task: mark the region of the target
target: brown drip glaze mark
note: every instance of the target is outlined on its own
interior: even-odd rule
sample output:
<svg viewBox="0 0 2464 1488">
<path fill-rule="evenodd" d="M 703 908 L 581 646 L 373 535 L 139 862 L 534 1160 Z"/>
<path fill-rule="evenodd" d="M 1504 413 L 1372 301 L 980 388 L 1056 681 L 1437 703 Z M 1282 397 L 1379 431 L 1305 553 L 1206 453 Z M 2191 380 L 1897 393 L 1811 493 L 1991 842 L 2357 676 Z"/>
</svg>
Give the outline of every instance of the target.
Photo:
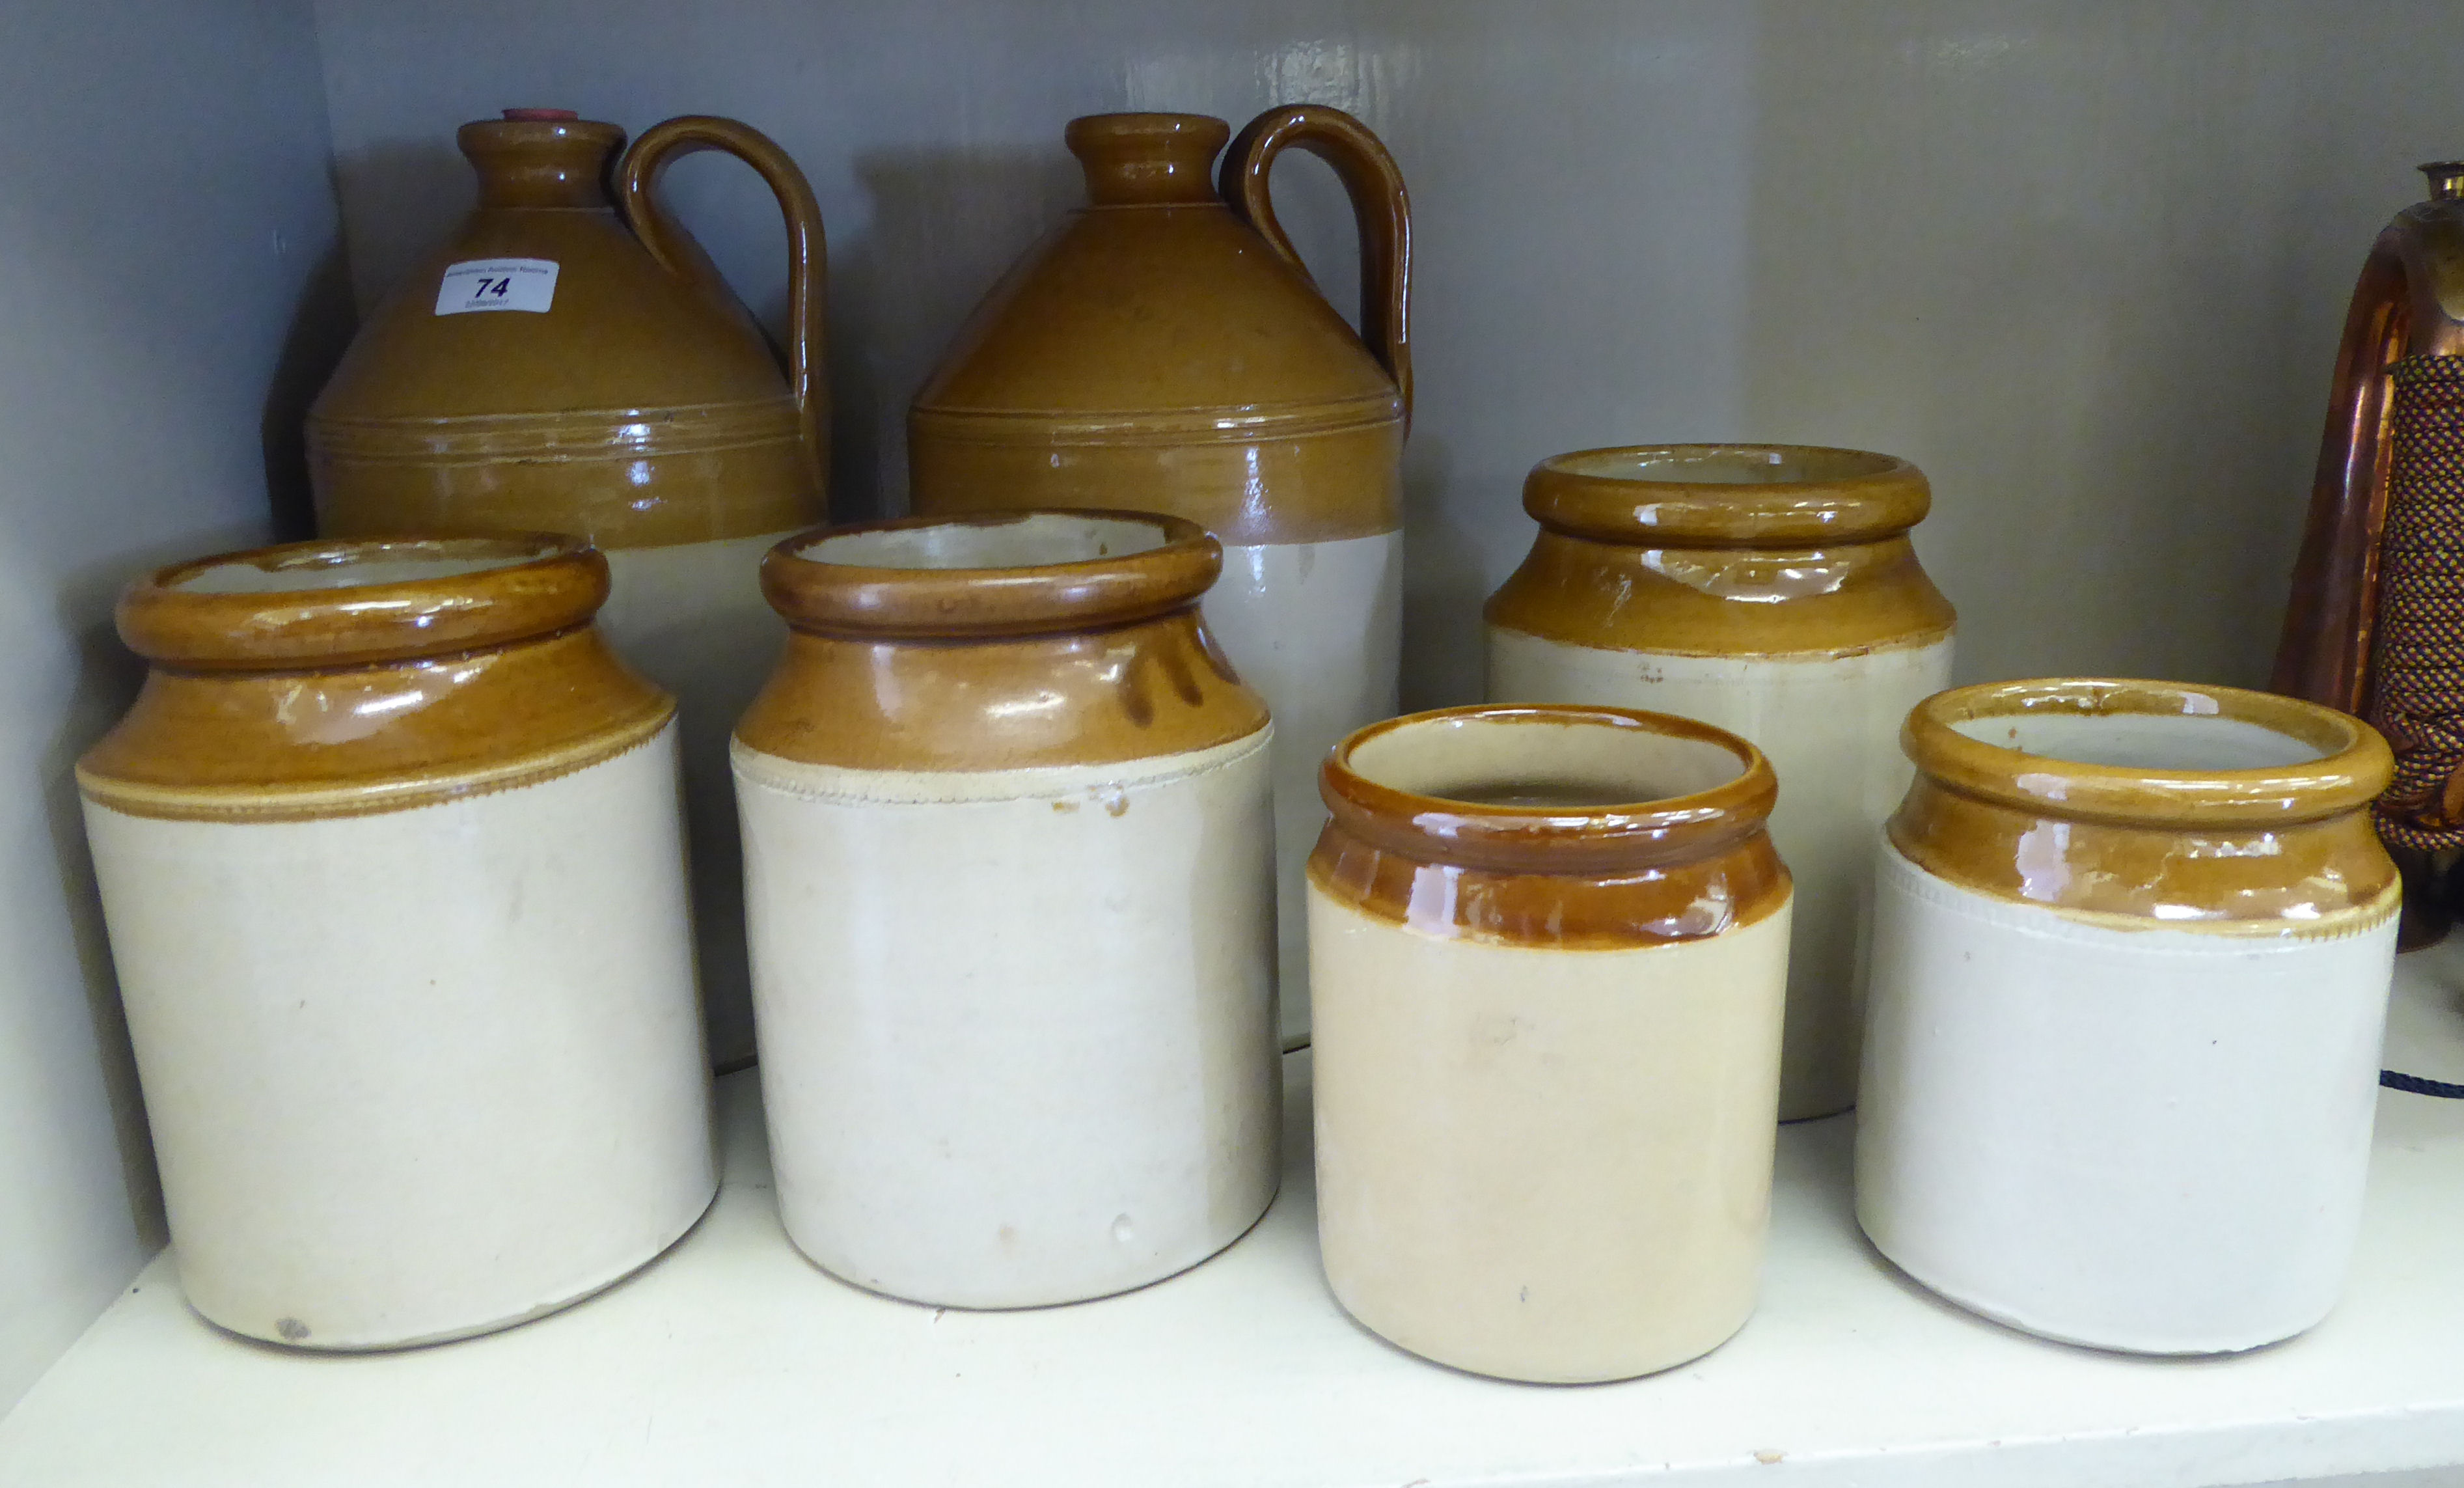
<svg viewBox="0 0 2464 1488">
<path fill-rule="evenodd" d="M 1121 706 L 1132 724 L 1142 729 L 1152 725 L 1156 715 L 1143 674 L 1143 655 L 1134 654 L 1123 666 L 1119 685 Z"/>
<path fill-rule="evenodd" d="M 1176 695 L 1185 703 L 1194 707 L 1202 703 L 1204 695 L 1197 677 L 1189 667 L 1185 656 L 1177 650 L 1164 650 L 1158 659 Z"/>
</svg>

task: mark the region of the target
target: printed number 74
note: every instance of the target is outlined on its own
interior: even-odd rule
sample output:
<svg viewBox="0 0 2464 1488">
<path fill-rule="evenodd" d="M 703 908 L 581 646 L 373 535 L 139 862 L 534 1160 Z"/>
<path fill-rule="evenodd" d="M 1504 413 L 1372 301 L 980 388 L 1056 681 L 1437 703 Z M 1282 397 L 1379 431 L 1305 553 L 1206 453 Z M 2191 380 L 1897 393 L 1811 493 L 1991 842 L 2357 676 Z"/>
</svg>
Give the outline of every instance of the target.
<svg viewBox="0 0 2464 1488">
<path fill-rule="evenodd" d="M 509 291 L 510 278 L 490 278 L 482 276 L 473 295 L 473 299 L 485 297 L 504 298 Z"/>
</svg>

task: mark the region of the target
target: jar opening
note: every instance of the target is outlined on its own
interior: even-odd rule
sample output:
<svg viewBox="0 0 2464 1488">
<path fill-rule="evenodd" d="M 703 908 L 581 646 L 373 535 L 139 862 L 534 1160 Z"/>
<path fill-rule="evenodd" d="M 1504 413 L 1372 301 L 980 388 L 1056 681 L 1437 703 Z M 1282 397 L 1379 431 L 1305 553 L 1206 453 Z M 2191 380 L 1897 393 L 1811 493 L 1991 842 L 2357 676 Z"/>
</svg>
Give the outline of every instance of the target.
<svg viewBox="0 0 2464 1488">
<path fill-rule="evenodd" d="M 1956 732 L 1987 744 L 2056 762 L 2139 770 L 2200 772 L 2278 768 L 2320 761 L 2328 750 L 2257 722 L 2215 715 L 2126 713 L 2102 715 L 2045 715 L 1971 719 L 1951 723 Z"/>
<path fill-rule="evenodd" d="M 237 594 L 320 591 L 459 578 L 529 563 L 557 552 L 561 544 L 550 542 L 525 543 L 473 539 L 408 544 L 377 544 L 351 547 L 319 546 L 305 551 L 278 549 L 205 562 L 168 576 L 164 587 L 178 592 L 200 594 Z"/>
<path fill-rule="evenodd" d="M 1320 771 L 1321 794 L 1339 828 L 1363 841 L 1422 860 L 1538 874 L 1617 872 L 1703 860 L 1729 851 L 1762 831 L 1777 789 L 1767 761 L 1749 743 L 1709 725 L 1666 715 L 1581 705 L 1486 705 L 1432 711 L 1371 724 L 1336 745 Z"/>
<path fill-rule="evenodd" d="M 1344 762 L 1352 771 L 1373 784 L 1450 804 L 1562 814 L 1593 810 L 1657 806 L 1728 784 L 1744 775 L 1748 763 L 1715 741 L 1607 724 L 1576 718 L 1442 717 L 1375 734 L 1347 751 Z"/>
<path fill-rule="evenodd" d="M 1841 448 L 1778 445 L 1683 444 L 1604 448 L 1562 454 L 1538 462 L 1526 479 L 1524 504 L 1528 513 L 1552 531 L 1585 540 L 1656 547 L 1752 547 L 1793 549 L 1885 541 L 1908 531 L 1930 510 L 1929 485 L 1916 468 L 1894 455 Z"/>
<path fill-rule="evenodd" d="M 776 545 L 763 561 L 760 583 L 773 608 L 799 631 L 855 637 L 962 640 L 1071 632 L 1151 619 L 1193 607 L 1221 569 L 1221 546 L 1201 526 L 1178 517 L 1124 510 L 1044 510 L 904 519 L 802 533 Z"/>
<path fill-rule="evenodd" d="M 1571 475 L 1647 484 L 1705 485 L 1767 485 L 1822 483 L 1867 478 L 1893 473 L 1903 463 L 1891 456 L 1859 451 L 1813 447 L 1683 446 L 1653 449 L 1606 449 L 1563 455 L 1548 463 Z"/>
<path fill-rule="evenodd" d="M 891 569 L 928 570 L 1042 567 L 1149 552 L 1164 545 L 1172 537 L 1158 522 L 1123 518 L 1079 517 L 1046 513 L 998 523 L 950 522 L 821 535 L 793 549 L 793 556 L 810 563 Z"/>
<path fill-rule="evenodd" d="M 2114 678 L 2051 678 L 1974 685 L 1934 695 L 1912 709 L 1902 735 L 1905 751 L 1925 778 L 1965 795 L 2050 818 L 2164 828 L 2187 825 L 2244 829 L 2323 819 L 2364 808 L 2387 786 L 2393 763 L 2385 741 L 2361 721 L 2302 700 L 2227 687 Z"/>
</svg>

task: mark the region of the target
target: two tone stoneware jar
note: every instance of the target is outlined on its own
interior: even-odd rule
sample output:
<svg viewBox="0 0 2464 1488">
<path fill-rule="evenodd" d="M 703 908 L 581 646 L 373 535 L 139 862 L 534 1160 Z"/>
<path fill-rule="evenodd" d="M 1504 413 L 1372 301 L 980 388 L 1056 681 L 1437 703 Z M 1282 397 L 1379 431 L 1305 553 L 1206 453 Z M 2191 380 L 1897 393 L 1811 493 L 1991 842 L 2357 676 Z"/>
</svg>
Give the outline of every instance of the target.
<svg viewBox="0 0 2464 1488">
<path fill-rule="evenodd" d="M 782 664 L 736 732 L 760 1062 L 781 1214 L 793 1241 L 826 1270 L 869 1289 L 937 1304 L 1001 1308 L 1069 1301 L 1130 1289 L 1195 1264 L 1239 1237 L 1276 1189 L 1280 1073 L 1274 1023 L 1269 719 L 1216 649 L 1197 610 L 1221 563 L 1217 542 L 1189 521 L 1130 513 L 1027 513 L 831 528 L 780 544 L 764 563 L 765 591 L 793 631 Z"/>
<path fill-rule="evenodd" d="M 199 1313 L 238 1334 L 316 1348 L 366 1348 L 446 1339 L 517 1322 L 602 1288 L 655 1255 L 695 1222 L 716 1187 L 685 882 L 673 702 L 613 656 L 590 623 L 608 589 L 605 562 L 578 540 L 524 538 L 300 544 L 174 565 L 132 585 L 118 609 L 120 633 L 152 667 L 131 712 L 80 761 L 77 776 L 184 1286 Z"/>
<path fill-rule="evenodd" d="M 1857 1145 L 1857 1208 L 1866 1234 L 1902 1269 L 1952 1300 L 2022 1329 L 2077 1343 L 2159 1354 L 2241 1350 L 2292 1336 L 2324 1317 L 2339 1295 L 2359 1225 L 2401 890 L 2365 810 L 2391 774 L 2388 748 L 2365 723 L 2307 702 L 2233 689 L 2135 681 L 2043 680 L 1964 688 L 1926 700 L 1908 720 L 1905 743 L 1919 773 L 1880 851 L 1871 1001 Z"/>
<path fill-rule="evenodd" d="M 1769 830 L 1797 883 L 1780 1107 L 1784 1121 L 1835 1114 L 1855 1102 L 1861 975 L 1860 936 L 1874 838 L 1909 780 L 1896 736 L 1909 706 L 1949 683 L 1954 611 L 1923 572 L 1906 535 L 1930 506 L 1926 479 L 1903 459 L 1851 450 L 1780 446 L 1672 445 L 1586 451 L 1544 459 L 1528 477 L 1524 506 L 1542 527 L 1525 563 L 1487 603 L 1488 698 L 1495 702 L 1583 702 L 1666 711 L 1740 733 L 1765 752 L 1781 784 Z"/>
<path fill-rule="evenodd" d="M 1764 757 L 1738 737 L 1686 720 L 1610 709 L 1483 707 L 1419 714 L 1361 729 L 1339 745 L 1322 771 L 1331 817 L 1309 864 L 1317 1180 L 1322 1260 L 1336 1299 L 1362 1323 L 1406 1349 L 1464 1370 L 1530 1382 L 1601 1381 L 1662 1370 L 1712 1349 L 1744 1323 L 1754 1302 L 1771 1184 L 1790 880 L 1764 827 L 1775 787 Z"/>
</svg>

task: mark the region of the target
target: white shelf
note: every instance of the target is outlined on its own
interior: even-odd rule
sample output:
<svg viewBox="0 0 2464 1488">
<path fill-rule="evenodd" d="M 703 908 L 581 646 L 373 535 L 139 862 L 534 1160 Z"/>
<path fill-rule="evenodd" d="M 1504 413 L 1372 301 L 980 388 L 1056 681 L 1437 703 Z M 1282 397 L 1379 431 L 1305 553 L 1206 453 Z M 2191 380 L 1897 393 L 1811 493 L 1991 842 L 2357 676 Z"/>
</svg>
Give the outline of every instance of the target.
<svg viewBox="0 0 2464 1488">
<path fill-rule="evenodd" d="M 1033 1313 L 964 1314 L 891 1302 L 830 1280 L 790 1249 L 775 1218 L 754 1079 L 722 1081 L 727 1183 L 713 1211 L 676 1250 L 635 1278 L 561 1315 L 481 1340 L 387 1355 L 315 1357 L 235 1341 L 194 1318 L 160 1257 L 0 1425 L 0 1483 L 209 1486 L 766 1483 L 1241 1485 L 1692 1482 L 1780 1465 L 1794 1485 L 2209 1485 L 2464 1463 L 2464 1104 L 2383 1093 L 2365 1230 L 2348 1296 L 2312 1335 L 2245 1357 L 2193 1363 L 2136 1360 L 2036 1342 L 1936 1302 L 1865 1247 L 1849 1212 L 1847 1118 L 1786 1129 L 1762 1306 L 1738 1338 L 1697 1364 L 1628 1385 L 1565 1388 L 1500 1384 L 1432 1367 L 1352 1325 L 1326 1292 L 1315 1261 L 1304 1055 L 1292 1062 L 1285 1191 L 1258 1229 L 1216 1261 L 1126 1298 Z M 2389 1057 L 2413 1072 L 2464 1080 L 2464 939 L 2402 962 Z"/>
</svg>

